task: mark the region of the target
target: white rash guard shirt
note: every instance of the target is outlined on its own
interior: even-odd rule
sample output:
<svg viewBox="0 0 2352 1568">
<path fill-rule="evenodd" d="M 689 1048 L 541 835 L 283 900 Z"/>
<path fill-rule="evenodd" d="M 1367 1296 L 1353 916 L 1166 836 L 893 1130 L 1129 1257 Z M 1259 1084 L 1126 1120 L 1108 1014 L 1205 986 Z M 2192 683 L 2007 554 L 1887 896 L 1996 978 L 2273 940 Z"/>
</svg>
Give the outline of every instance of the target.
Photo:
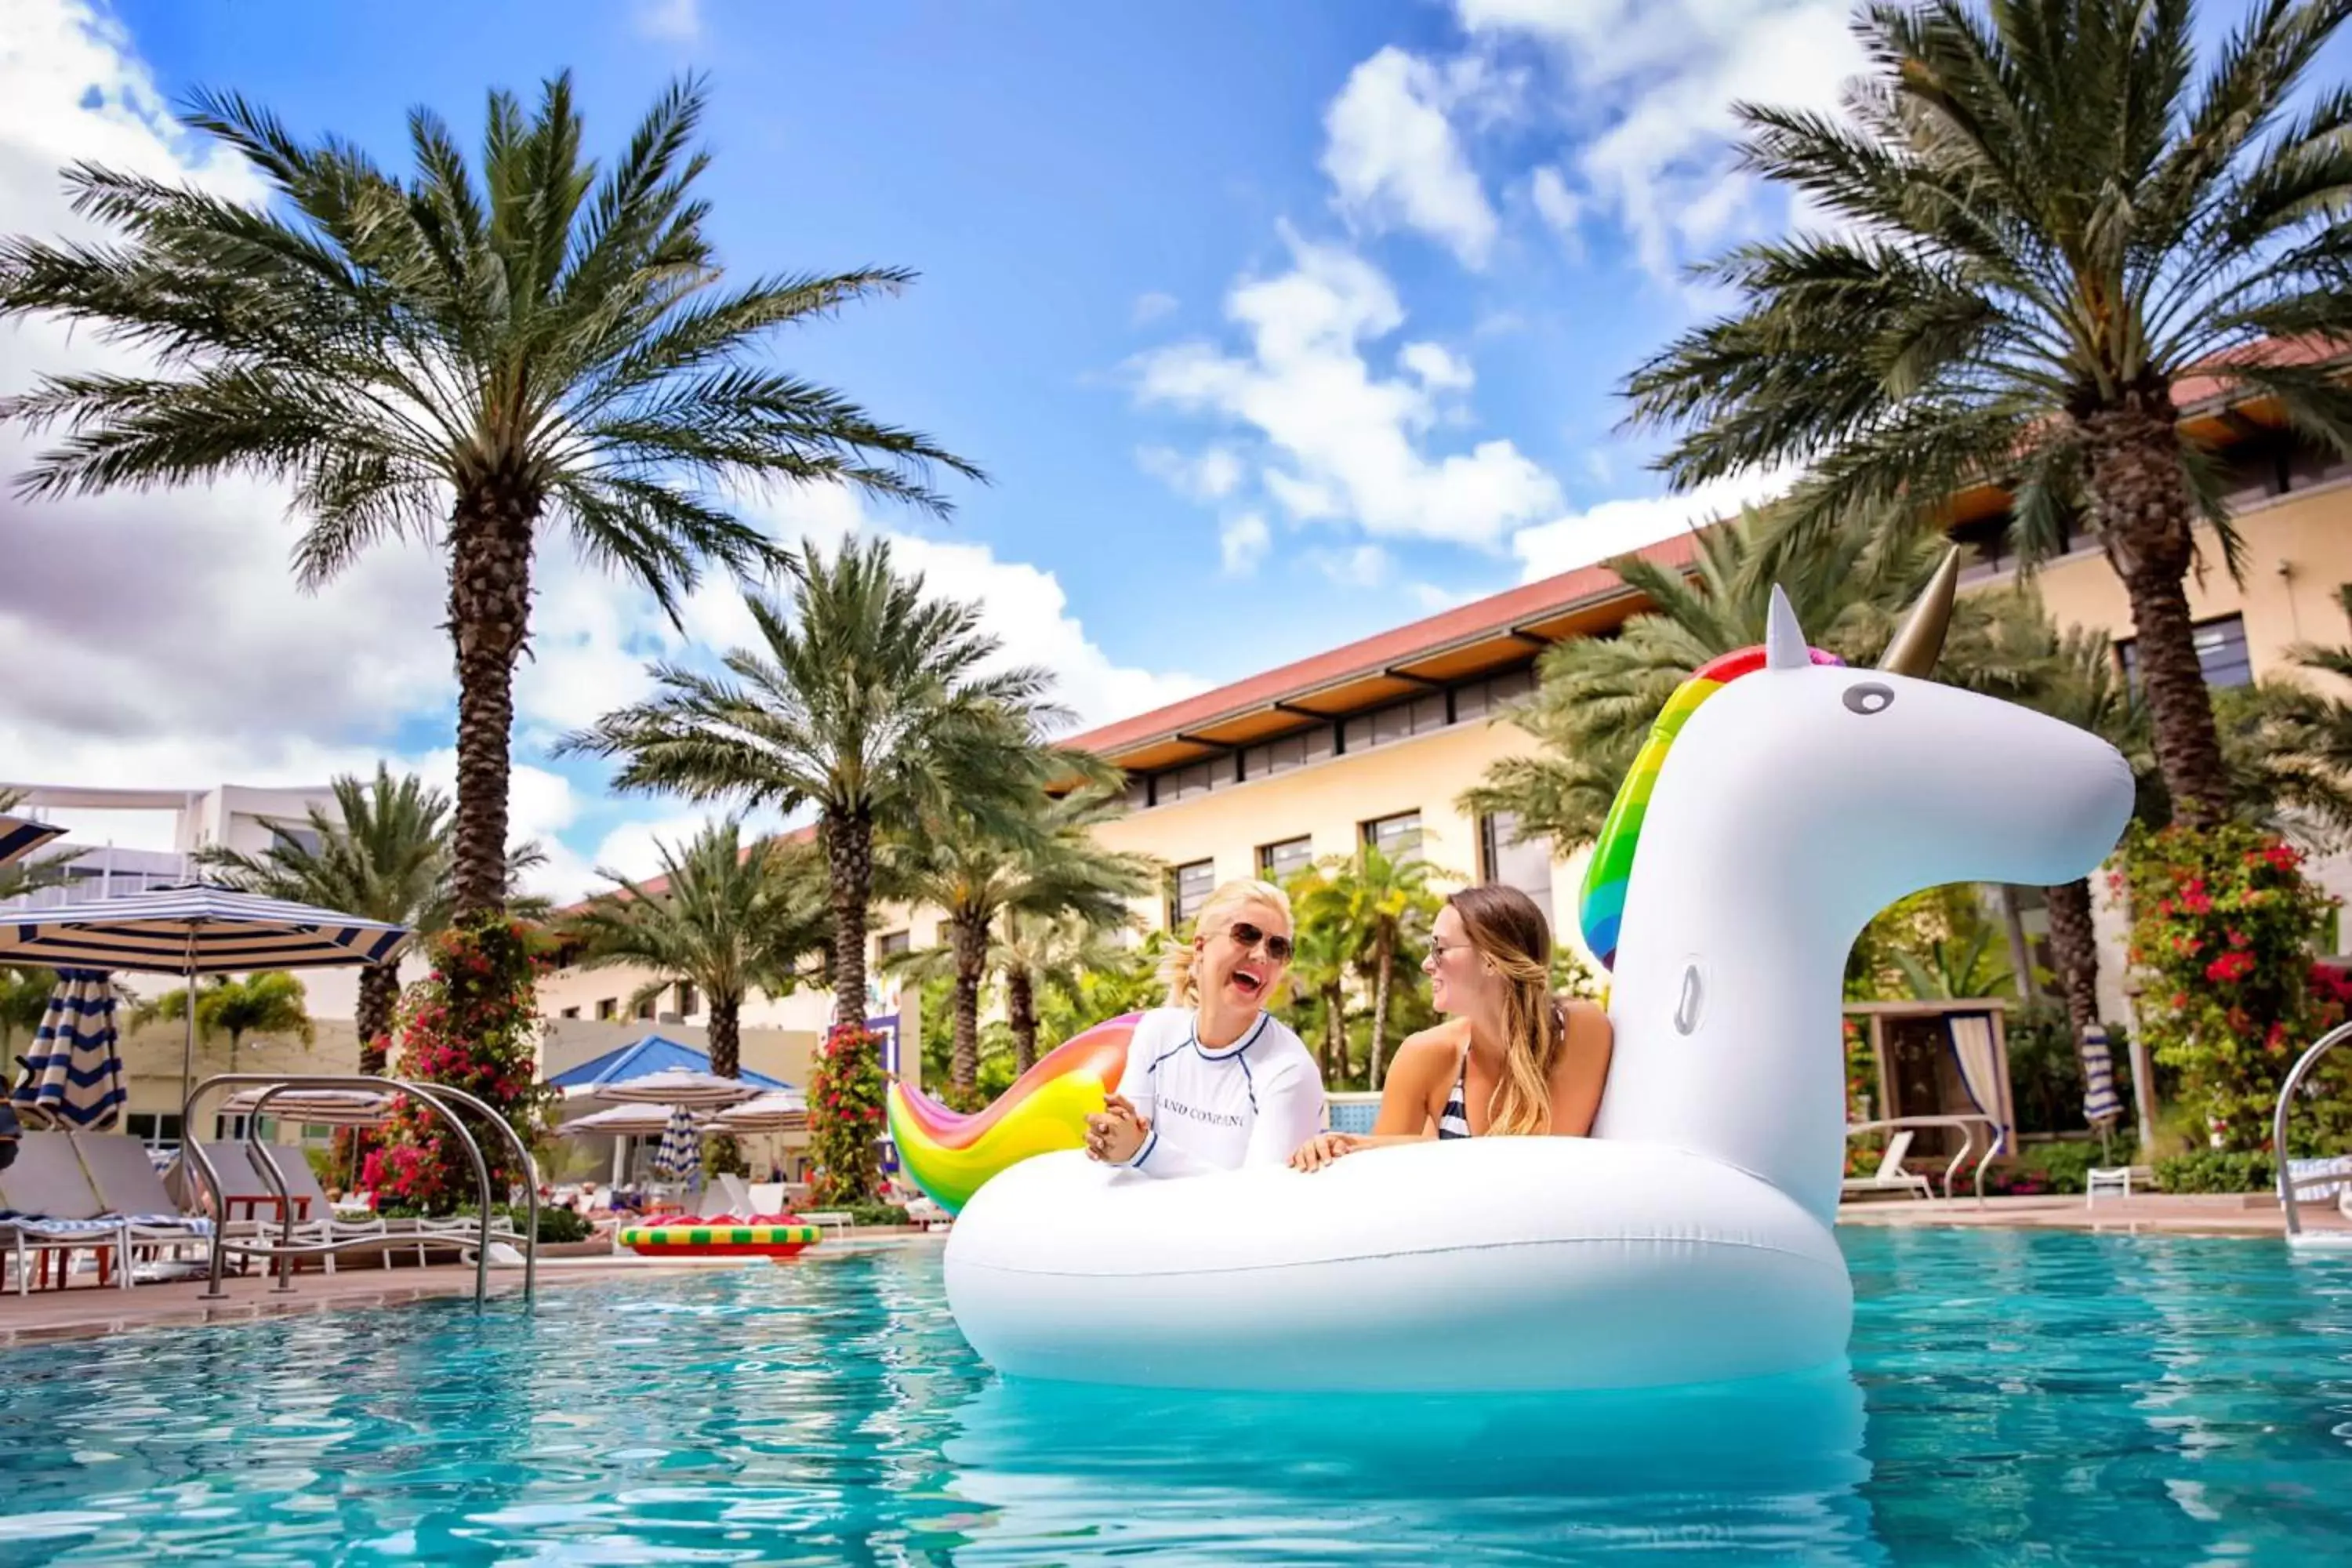
<svg viewBox="0 0 2352 1568">
<path fill-rule="evenodd" d="M 1325 1096 L 1317 1063 L 1293 1031 L 1265 1012 L 1230 1046 L 1204 1047 L 1197 1037 L 1197 1016 L 1191 1008 L 1163 1007 L 1148 1012 L 1134 1028 L 1118 1091 L 1149 1124 L 1147 1137 L 1125 1166 L 1153 1177 L 1189 1176 L 1255 1165 L 1284 1163 L 1298 1147 L 1321 1131 Z"/>
</svg>

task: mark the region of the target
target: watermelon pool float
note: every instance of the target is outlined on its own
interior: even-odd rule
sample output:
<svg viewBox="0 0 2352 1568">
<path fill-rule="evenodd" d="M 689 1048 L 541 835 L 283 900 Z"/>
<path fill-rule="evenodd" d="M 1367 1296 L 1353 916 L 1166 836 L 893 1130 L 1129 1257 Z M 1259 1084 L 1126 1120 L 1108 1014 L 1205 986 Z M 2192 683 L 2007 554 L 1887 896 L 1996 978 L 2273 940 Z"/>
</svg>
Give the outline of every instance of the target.
<svg viewBox="0 0 2352 1568">
<path fill-rule="evenodd" d="M 617 1244 L 646 1257 L 766 1257 L 779 1261 L 794 1256 L 821 1239 L 820 1228 L 788 1216 L 765 1216 L 749 1220 L 682 1218 L 624 1227 L 618 1232 Z"/>
</svg>

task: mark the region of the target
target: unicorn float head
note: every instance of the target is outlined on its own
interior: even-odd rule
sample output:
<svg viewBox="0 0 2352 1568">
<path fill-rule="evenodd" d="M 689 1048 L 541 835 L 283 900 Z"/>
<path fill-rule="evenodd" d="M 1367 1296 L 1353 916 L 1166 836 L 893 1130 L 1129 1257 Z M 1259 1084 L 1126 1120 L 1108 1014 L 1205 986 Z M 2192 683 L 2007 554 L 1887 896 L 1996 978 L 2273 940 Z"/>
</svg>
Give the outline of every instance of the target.
<svg viewBox="0 0 2352 1568">
<path fill-rule="evenodd" d="M 1610 1008 L 1617 1043 L 1593 1136 L 1659 1143 L 1710 1157 L 1768 1182 L 1826 1221 L 1840 1196 L 1845 1105 L 1839 1038 L 1843 966 L 1852 945 L 1873 915 L 1906 894 L 1958 880 L 2055 885 L 2087 874 L 2116 843 L 2133 805 L 2132 776 L 2120 752 L 2085 731 L 2015 705 L 1928 680 L 1948 623 L 1958 573 L 1957 552 L 1948 556 L 1875 669 L 1851 668 L 1809 646 L 1785 595 L 1773 590 L 1765 645 L 1708 664 L 1674 694 L 1619 794 L 1590 862 L 1580 913 L 1586 942 L 1612 970 Z"/>
</svg>

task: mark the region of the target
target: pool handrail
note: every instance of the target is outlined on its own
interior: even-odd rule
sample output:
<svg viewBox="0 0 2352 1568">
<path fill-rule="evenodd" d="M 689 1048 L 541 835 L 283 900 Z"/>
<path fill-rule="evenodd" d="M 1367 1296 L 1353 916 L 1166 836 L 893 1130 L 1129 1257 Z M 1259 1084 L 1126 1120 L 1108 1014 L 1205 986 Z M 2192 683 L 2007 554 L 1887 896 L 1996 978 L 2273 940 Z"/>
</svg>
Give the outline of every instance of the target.
<svg viewBox="0 0 2352 1568">
<path fill-rule="evenodd" d="M 1953 1179 L 1975 1146 L 1975 1129 L 1981 1124 L 1991 1134 L 1972 1172 L 1975 1198 L 1979 1205 L 1984 1202 L 1983 1181 L 1984 1168 L 2000 1146 L 2000 1125 L 1992 1117 L 1980 1113 L 1953 1113 L 1883 1119 L 1848 1124 L 1845 1131 L 1849 1142 L 1857 1135 L 1874 1131 L 1958 1127 L 1965 1134 L 1963 1145 L 1943 1173 L 1943 1197 L 1949 1201 Z"/>
<path fill-rule="evenodd" d="M 2293 1099 L 2302 1083 L 2325 1055 L 2347 1039 L 2352 1037 L 2352 1022 L 2347 1022 L 2321 1036 L 2297 1060 L 2283 1082 L 2274 1110 L 2273 1142 L 2276 1170 L 2276 1187 L 2284 1215 L 2285 1234 L 2291 1240 L 2302 1234 L 2299 1214 L 2299 1200 L 2287 1155 L 2289 1114 Z"/>
<path fill-rule="evenodd" d="M 198 1125 L 194 1110 L 206 1094 L 226 1086 L 263 1088 L 247 1126 L 248 1144 L 268 1099 L 282 1090 L 364 1087 L 415 1096 L 447 1122 L 472 1165 L 481 1205 L 476 1265 L 475 1302 L 478 1310 L 487 1300 L 488 1250 L 492 1238 L 492 1194 L 488 1164 L 475 1138 L 445 1096 L 465 1102 L 499 1124 L 510 1144 L 520 1148 L 520 1140 L 509 1124 L 476 1097 L 448 1086 L 367 1075 L 340 1074 L 295 1075 L 244 1072 L 215 1074 L 194 1086 L 183 1105 L 183 1134 Z M 384 1237 L 373 1235 L 294 1245 L 292 1206 L 281 1175 L 268 1160 L 256 1161 L 257 1173 L 269 1186 L 280 1208 L 281 1234 L 276 1245 L 230 1242 L 222 1223 L 215 1226 L 207 1289 L 200 1300 L 225 1299 L 221 1278 L 226 1254 L 283 1258 L 282 1270 L 289 1270 L 294 1258 L 384 1247 Z M 188 1167 L 195 1173 L 215 1216 L 226 1219 L 225 1194 L 219 1176 L 199 1139 L 184 1135 L 182 1142 Z M 537 1216 L 536 1166 L 526 1149 L 520 1149 L 528 1188 L 531 1229 L 525 1240 L 525 1304 L 534 1300 Z M 291 1291 L 289 1274 L 281 1270 L 278 1289 Z"/>
<path fill-rule="evenodd" d="M 522 1237 L 524 1256 L 524 1299 L 527 1306 L 535 1302 L 536 1250 L 539 1213 L 539 1173 L 534 1157 L 509 1122 L 485 1101 L 467 1091 L 447 1084 L 391 1079 L 410 1093 L 426 1092 L 437 1101 L 453 1101 L 477 1112 L 501 1135 L 521 1166 L 526 1194 L 527 1224 Z M 257 1149 L 260 1117 L 269 1100 L 299 1086 L 286 1079 L 261 1091 L 246 1123 L 247 1146 Z M 290 1202 L 278 1173 L 273 1171 L 264 1177 L 275 1186 L 282 1217 L 290 1221 Z M 483 1287 L 486 1247 L 477 1258 L 478 1297 Z M 278 1289 L 290 1291 L 290 1263 L 280 1270 Z M 286 1226 L 285 1244 L 291 1248 L 291 1223 Z M 445 1104 L 436 1105 L 447 1118 L 457 1120 Z M 488 1205 L 484 1209 L 486 1235 L 488 1228 Z M 365 1246 L 365 1238 L 353 1238 L 354 1246 Z"/>
</svg>

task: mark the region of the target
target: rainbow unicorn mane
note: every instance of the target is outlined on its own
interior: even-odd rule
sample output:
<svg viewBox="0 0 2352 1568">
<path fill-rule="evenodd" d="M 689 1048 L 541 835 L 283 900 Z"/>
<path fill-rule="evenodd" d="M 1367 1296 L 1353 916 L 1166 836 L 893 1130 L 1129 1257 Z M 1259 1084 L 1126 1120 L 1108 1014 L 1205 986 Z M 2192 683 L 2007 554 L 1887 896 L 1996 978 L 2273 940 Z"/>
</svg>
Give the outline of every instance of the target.
<svg viewBox="0 0 2352 1568">
<path fill-rule="evenodd" d="M 907 1173 L 919 1187 L 950 1214 L 958 1213 L 982 1184 L 1012 1164 L 1041 1153 L 1083 1146 L 1086 1115 L 1099 1112 L 1123 1073 L 1129 1043 L 1140 1015 L 1135 1013 L 1097 1024 L 1047 1053 L 985 1109 L 970 1114 L 958 1113 L 897 1080 L 887 1089 L 888 1128 Z"/>
<path fill-rule="evenodd" d="M 1766 667 L 1767 648 L 1760 644 L 1712 659 L 1682 683 L 1669 698 L 1616 795 L 1589 860 L 1580 897 L 1579 923 L 1585 942 L 1605 969 L 1613 969 L 1628 886 L 1641 834 L 1658 774 L 1684 725 L 1704 702 L 1732 681 Z M 1816 647 L 1809 650 L 1813 665 L 1841 666 L 1844 661 Z"/>
</svg>

